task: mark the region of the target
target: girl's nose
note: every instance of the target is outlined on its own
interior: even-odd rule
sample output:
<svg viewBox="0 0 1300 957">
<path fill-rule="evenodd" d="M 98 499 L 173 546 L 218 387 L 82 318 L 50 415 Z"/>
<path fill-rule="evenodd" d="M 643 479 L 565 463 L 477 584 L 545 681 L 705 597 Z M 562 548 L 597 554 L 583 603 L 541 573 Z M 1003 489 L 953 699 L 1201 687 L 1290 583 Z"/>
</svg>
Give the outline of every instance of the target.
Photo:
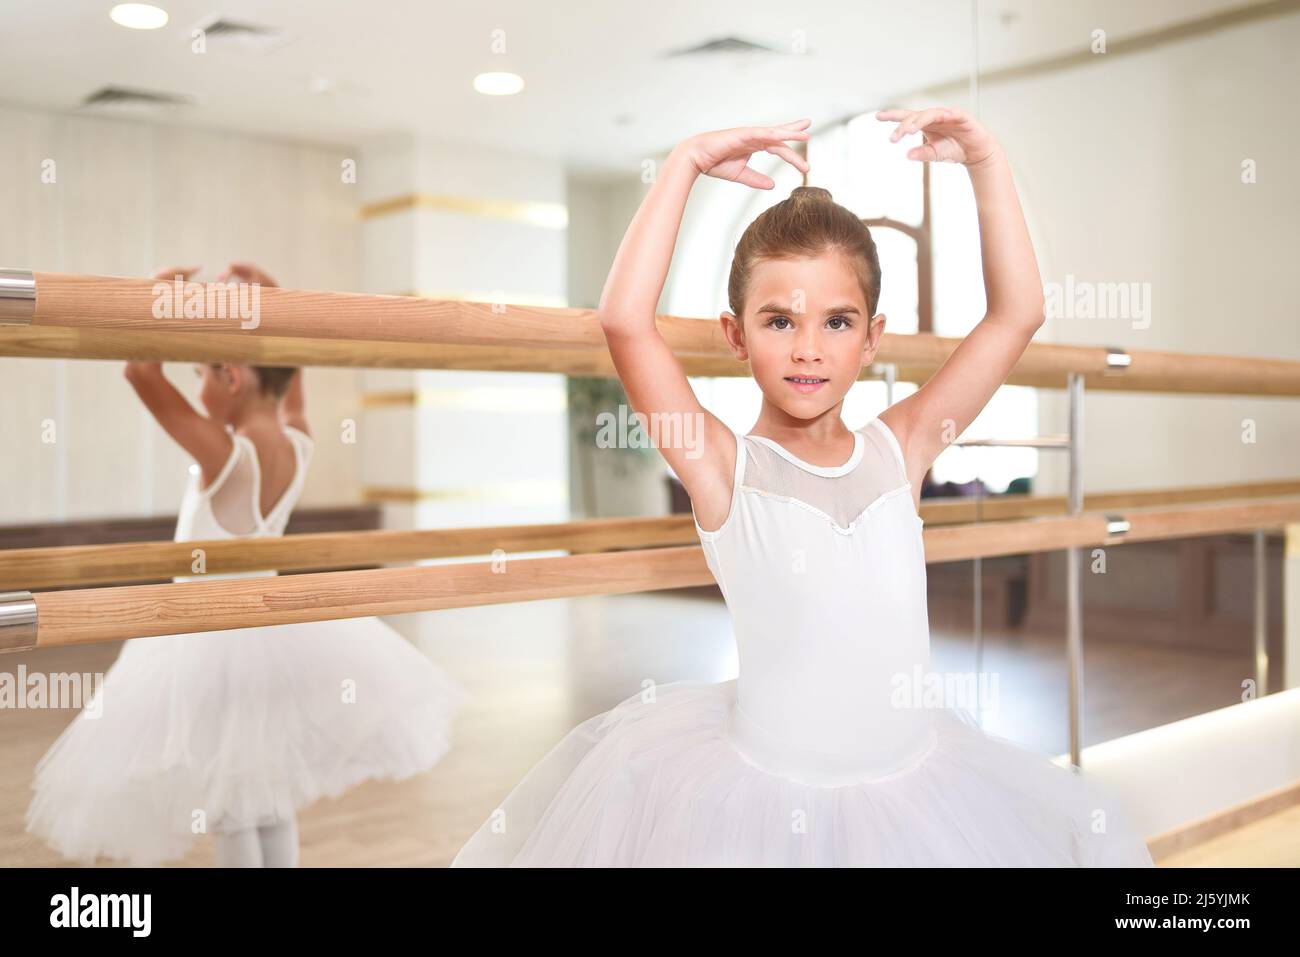
<svg viewBox="0 0 1300 957">
<path fill-rule="evenodd" d="M 805 360 L 815 360 L 820 358 L 821 352 L 819 339 L 814 335 L 805 335 L 796 339 L 793 349 L 793 357 Z"/>
</svg>

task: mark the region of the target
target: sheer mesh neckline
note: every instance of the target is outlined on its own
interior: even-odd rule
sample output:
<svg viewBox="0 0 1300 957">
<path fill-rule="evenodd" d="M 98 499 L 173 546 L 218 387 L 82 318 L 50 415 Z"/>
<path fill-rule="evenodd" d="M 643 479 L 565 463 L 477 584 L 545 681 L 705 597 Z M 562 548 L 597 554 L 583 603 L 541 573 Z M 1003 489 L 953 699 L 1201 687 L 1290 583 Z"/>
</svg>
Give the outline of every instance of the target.
<svg viewBox="0 0 1300 957">
<path fill-rule="evenodd" d="M 864 440 L 860 430 L 853 430 L 854 447 L 847 462 L 837 466 L 819 466 L 806 462 L 775 441 L 767 437 L 750 434 L 745 437 L 758 441 L 776 452 L 792 464 L 813 474 L 823 476 L 836 476 L 845 474 L 855 468 L 862 458 L 864 450 Z"/>
<path fill-rule="evenodd" d="M 253 470 L 253 495 L 252 504 L 254 517 L 258 524 L 264 527 L 270 524 L 272 519 L 288 499 L 297 481 L 301 467 L 301 453 L 297 443 L 290 437 L 286 435 L 291 446 L 294 463 L 294 472 L 284 490 L 270 508 L 263 514 L 261 508 L 261 462 L 255 445 L 247 436 L 231 431 L 232 437 L 237 440 L 241 439 L 246 443 L 250 453 Z"/>
<path fill-rule="evenodd" d="M 305 446 L 310 446 L 310 436 L 291 426 L 282 426 L 282 433 L 291 445 L 294 470 L 289 482 L 270 508 L 264 513 L 261 507 L 262 469 L 257 447 L 250 438 L 227 426 L 226 430 L 232 441 L 231 452 L 225 464 L 211 483 L 205 487 L 195 486 L 198 495 L 208 502 L 213 519 L 222 530 L 236 537 L 259 533 L 274 526 L 295 501 L 302 482 L 306 451 Z M 196 477 L 199 471 L 196 463 L 189 468 Z"/>
</svg>

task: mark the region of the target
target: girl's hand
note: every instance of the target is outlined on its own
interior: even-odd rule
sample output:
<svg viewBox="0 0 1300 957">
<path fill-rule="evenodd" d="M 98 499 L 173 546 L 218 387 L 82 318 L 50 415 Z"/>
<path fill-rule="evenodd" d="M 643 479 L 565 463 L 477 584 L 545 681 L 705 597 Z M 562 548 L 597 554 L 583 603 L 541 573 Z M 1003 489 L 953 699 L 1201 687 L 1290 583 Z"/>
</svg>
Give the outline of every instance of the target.
<svg viewBox="0 0 1300 957">
<path fill-rule="evenodd" d="M 901 137 L 918 131 L 922 132 L 923 144 L 908 151 L 907 158 L 925 162 L 956 162 L 973 168 L 985 165 L 1000 155 L 1000 147 L 991 134 L 977 121 L 963 110 L 954 108 L 932 108 L 920 111 L 897 109 L 877 111 L 876 118 L 882 121 L 898 121 L 899 125 L 891 136 L 891 142 L 897 142 Z"/>
<path fill-rule="evenodd" d="M 156 270 L 151 274 L 150 278 L 157 281 L 172 282 L 178 275 L 186 282 L 203 267 L 199 266 L 189 266 L 187 267 L 166 267 Z M 152 360 L 133 359 L 125 362 L 124 371 L 128 377 L 135 374 L 146 373 L 153 373 L 161 375 L 162 361 Z"/>
<path fill-rule="evenodd" d="M 784 142 L 791 140 L 808 140 L 810 135 L 806 130 L 812 120 L 805 119 L 775 127 L 743 127 L 697 134 L 681 142 L 676 149 L 691 162 L 699 173 L 721 179 L 737 182 L 758 189 L 774 189 L 775 183 L 771 178 L 747 166 L 752 155 L 757 152 L 768 152 L 785 160 L 805 174 L 809 168 L 806 161 Z"/>
<path fill-rule="evenodd" d="M 253 283 L 263 286 L 274 287 L 278 284 L 259 267 L 251 263 L 235 262 L 230 264 L 217 279 L 217 283 L 229 283 L 233 277 L 242 283 Z"/>
<path fill-rule="evenodd" d="M 156 270 L 150 278 L 161 281 L 173 281 L 178 274 L 186 281 L 201 269 L 201 266 L 191 266 L 187 267 L 168 267 Z"/>
</svg>

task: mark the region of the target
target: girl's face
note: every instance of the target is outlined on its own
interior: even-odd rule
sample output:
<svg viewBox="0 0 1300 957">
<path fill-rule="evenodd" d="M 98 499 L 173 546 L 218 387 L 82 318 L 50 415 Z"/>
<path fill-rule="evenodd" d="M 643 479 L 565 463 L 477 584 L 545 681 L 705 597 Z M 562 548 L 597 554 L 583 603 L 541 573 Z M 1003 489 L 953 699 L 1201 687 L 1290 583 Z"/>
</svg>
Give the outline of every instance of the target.
<svg viewBox="0 0 1300 957">
<path fill-rule="evenodd" d="M 749 360 L 754 375 L 766 398 L 795 418 L 811 419 L 837 406 L 857 379 L 862 368 L 873 361 L 885 325 L 885 316 L 869 317 L 863 292 L 855 275 L 838 252 L 815 257 L 764 261 L 753 266 L 739 341 L 731 342 L 740 358 Z"/>
<path fill-rule="evenodd" d="M 210 418 L 222 425 L 231 423 L 240 398 L 243 377 L 238 367 L 225 364 L 212 365 L 204 364 L 194 366 L 196 374 L 201 378 L 200 399 Z"/>
</svg>

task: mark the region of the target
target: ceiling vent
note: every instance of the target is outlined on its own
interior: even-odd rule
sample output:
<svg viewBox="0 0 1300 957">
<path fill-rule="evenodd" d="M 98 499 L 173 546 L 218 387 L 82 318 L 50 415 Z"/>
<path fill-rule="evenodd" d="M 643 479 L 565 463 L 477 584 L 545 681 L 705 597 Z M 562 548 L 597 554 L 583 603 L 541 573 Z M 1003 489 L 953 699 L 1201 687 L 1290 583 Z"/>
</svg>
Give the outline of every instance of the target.
<svg viewBox="0 0 1300 957">
<path fill-rule="evenodd" d="M 266 54 L 291 42 L 291 37 L 283 31 L 230 20 L 217 16 L 197 25 L 195 29 L 203 31 L 208 49 L 251 54 Z"/>
<path fill-rule="evenodd" d="M 88 96 L 80 104 L 81 110 L 99 113 L 138 115 L 146 115 L 163 113 L 178 107 L 190 105 L 191 99 L 175 95 L 109 86 L 102 88 Z"/>
<path fill-rule="evenodd" d="M 719 38 L 705 42 L 696 46 L 681 48 L 669 52 L 668 56 L 675 57 L 722 53 L 727 54 L 772 54 L 783 52 L 775 49 L 733 36 Z"/>
</svg>

